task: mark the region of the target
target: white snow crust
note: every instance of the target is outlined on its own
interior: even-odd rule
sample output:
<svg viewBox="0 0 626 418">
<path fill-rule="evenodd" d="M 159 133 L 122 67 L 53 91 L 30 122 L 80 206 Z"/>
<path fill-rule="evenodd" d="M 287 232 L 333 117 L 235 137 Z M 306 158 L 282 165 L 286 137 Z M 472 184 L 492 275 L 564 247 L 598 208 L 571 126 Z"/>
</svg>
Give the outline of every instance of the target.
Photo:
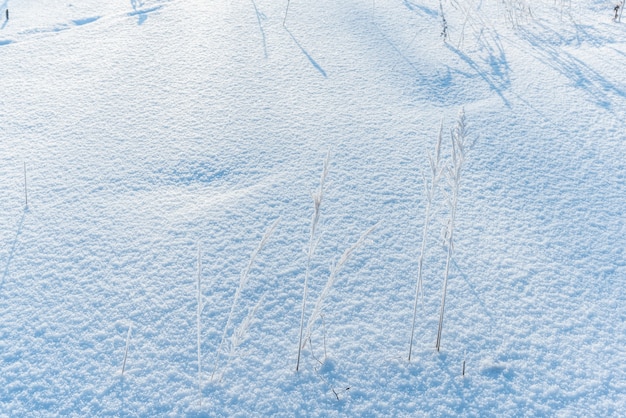
<svg viewBox="0 0 626 418">
<path fill-rule="evenodd" d="M 114 0 L 0 0 L 0 357 L 0 416 L 477 416 L 625 416 L 626 410 L 626 22 L 612 22 L 613 4 L 606 0 L 578 1 L 335 0 L 297 1 L 243 0 Z M 442 159 L 451 160 L 450 132 L 463 108 L 467 125 L 466 147 L 454 225 L 454 239 L 440 352 L 435 349 L 446 258 L 445 232 L 449 221 L 449 184 L 444 176 L 435 197 L 423 265 L 423 299 L 418 304 L 411 362 L 407 359 L 426 202 L 423 181 L 430 182 L 429 159 L 443 125 Z M 338 267 L 296 371 L 300 319 L 316 191 L 327 154 L 329 168 L 310 260 L 305 320 L 311 316 L 334 268 Z M 376 225 L 345 261 L 340 256 Z M 278 224 L 261 247 L 261 240 L 276 219 Z M 442 11 L 448 28 L 442 38 Z"/>
</svg>

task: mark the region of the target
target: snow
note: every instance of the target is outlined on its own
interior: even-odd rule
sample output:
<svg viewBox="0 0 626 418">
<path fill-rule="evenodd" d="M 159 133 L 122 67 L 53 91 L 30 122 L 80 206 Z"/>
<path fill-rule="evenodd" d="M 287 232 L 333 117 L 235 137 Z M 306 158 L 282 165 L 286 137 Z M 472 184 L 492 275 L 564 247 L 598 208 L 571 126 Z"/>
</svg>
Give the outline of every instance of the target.
<svg viewBox="0 0 626 418">
<path fill-rule="evenodd" d="M 442 2 L 449 38 L 442 40 L 439 1 L 428 0 L 291 1 L 285 20 L 286 2 L 169 0 L 131 2 L 4 0 L 0 11 L 10 8 L 10 20 L 0 23 L 0 127 L 0 416 L 8 416 L 574 416 L 622 416 L 626 410 L 625 244 L 626 170 L 626 100 L 624 23 L 612 22 L 612 2 L 536 2 L 528 12 L 515 6 L 526 2 Z M 464 108 L 469 132 L 455 219 L 454 242 L 440 352 L 435 346 L 447 249 L 444 244 L 449 215 L 446 179 L 441 180 L 424 255 L 424 298 L 418 309 L 412 360 L 407 362 L 426 199 L 423 180 L 443 120 L 443 158 L 450 160 L 449 133 Z M 369 228 L 376 226 L 339 269 L 295 372 L 300 319 L 315 193 L 327 153 L 330 165 L 312 256 L 305 319 L 309 319 L 335 265 Z M 198 249 L 201 253 L 200 379 L 198 375 Z M 252 260 L 252 255 L 273 222 L 279 223 Z M 132 331 L 123 375 L 122 370 L 129 327 Z"/>
</svg>

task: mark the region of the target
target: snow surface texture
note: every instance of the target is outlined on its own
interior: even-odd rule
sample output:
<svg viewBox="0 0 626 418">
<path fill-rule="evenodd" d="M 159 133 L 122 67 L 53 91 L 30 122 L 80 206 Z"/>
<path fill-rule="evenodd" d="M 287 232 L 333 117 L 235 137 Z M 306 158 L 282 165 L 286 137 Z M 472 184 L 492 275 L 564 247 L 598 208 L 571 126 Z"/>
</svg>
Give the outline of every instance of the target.
<svg viewBox="0 0 626 418">
<path fill-rule="evenodd" d="M 302 416 L 623 416 L 626 412 L 626 140 L 626 22 L 613 22 L 612 2 L 520 1 L 470 1 L 400 0 L 291 1 L 285 20 L 286 2 L 263 0 L 79 1 L 3 0 L 0 11 L 10 8 L 10 19 L 0 24 L 0 383 L 0 416 L 251 416 L 255 415 Z M 450 186 L 443 176 L 434 200 L 423 266 L 424 299 L 419 301 L 411 363 L 407 359 L 425 210 L 424 180 L 443 117 L 443 159 L 450 162 L 450 130 L 464 107 L 468 132 L 454 228 L 454 240 L 440 352 L 435 347 L 445 263 Z M 314 194 L 328 150 L 330 165 L 311 257 L 305 320 L 310 318 L 321 293 L 326 295 L 302 352 L 300 371 L 295 372 L 304 279 L 307 268 Z M 380 222 L 346 260 L 339 259 L 370 228 Z M 330 288 L 325 289 L 334 264 L 343 261 Z M 280 218 L 275 230 L 259 245 L 268 228 Z M 25 205 L 24 164 L 29 199 Z M 441 9 L 447 25 L 444 43 Z"/>
</svg>

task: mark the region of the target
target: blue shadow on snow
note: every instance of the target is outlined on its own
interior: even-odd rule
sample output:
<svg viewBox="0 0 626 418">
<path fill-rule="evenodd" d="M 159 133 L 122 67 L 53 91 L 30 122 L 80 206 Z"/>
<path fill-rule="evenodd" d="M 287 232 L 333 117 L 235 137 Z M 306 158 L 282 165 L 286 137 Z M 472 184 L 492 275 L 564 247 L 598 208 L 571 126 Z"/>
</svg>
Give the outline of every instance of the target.
<svg viewBox="0 0 626 418">
<path fill-rule="evenodd" d="M 301 51 L 307 58 L 316 70 L 317 70 L 321 73 L 324 78 L 327 78 L 327 75 L 323 68 L 315 61 L 307 51 L 303 48 L 299 42 L 289 30 L 285 26 L 285 29 L 292 39 L 300 49 Z"/>
<path fill-rule="evenodd" d="M 134 10 L 128 14 L 129 17 L 136 16 L 138 17 L 137 25 L 141 25 L 148 19 L 148 14 L 156 11 L 161 9 L 162 7 L 161 5 L 148 8 L 142 9 L 143 5 L 143 1 L 139 0 L 131 0 L 131 6 Z"/>
</svg>

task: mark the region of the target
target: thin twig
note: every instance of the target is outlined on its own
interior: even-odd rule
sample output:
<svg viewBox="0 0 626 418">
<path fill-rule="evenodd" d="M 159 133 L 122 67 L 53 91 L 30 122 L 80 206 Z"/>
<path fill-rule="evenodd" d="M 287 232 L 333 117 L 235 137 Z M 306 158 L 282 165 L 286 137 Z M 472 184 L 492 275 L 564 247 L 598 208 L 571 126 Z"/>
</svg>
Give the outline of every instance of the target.
<svg viewBox="0 0 626 418">
<path fill-rule="evenodd" d="M 239 298 L 243 289 L 247 283 L 250 270 L 257 256 L 275 229 L 280 219 L 279 217 L 267 230 L 259 244 L 253 252 L 246 268 L 241 274 L 239 286 L 236 291 L 226 325 L 223 331 L 222 338 L 216 352 L 215 365 L 211 377 L 212 380 L 218 367 L 219 360 L 222 346 L 226 338 L 227 331 L 230 327 L 235 309 Z"/>
<path fill-rule="evenodd" d="M 24 164 L 24 182 L 25 200 L 25 209 L 28 209 L 28 200 L 27 185 L 26 166 L 25 161 Z"/>
<path fill-rule="evenodd" d="M 428 233 L 428 229 L 431 217 L 431 210 L 438 182 L 442 173 L 441 158 L 441 149 L 443 126 L 443 120 L 442 118 L 437 142 L 435 148 L 435 156 L 429 155 L 429 161 L 431 169 L 431 174 L 430 189 L 428 183 L 424 176 L 424 186 L 427 199 L 427 207 L 426 207 L 421 248 L 418 260 L 418 270 L 414 304 L 410 343 L 408 360 L 410 363 L 411 360 L 418 303 L 421 294 L 423 302 L 423 263 Z"/>
<path fill-rule="evenodd" d="M 465 116 L 463 108 L 460 110 L 455 129 L 451 132 L 452 148 L 452 165 L 448 169 L 447 174 L 451 189 L 451 193 L 449 202 L 450 206 L 450 218 L 446 235 L 447 241 L 447 257 L 444 278 L 436 344 L 436 350 L 440 352 L 442 330 L 449 273 L 452 255 L 454 248 L 454 242 L 453 238 L 460 183 L 461 170 L 464 160 L 464 143 L 466 136 Z"/>
<path fill-rule="evenodd" d="M 123 362 L 122 373 L 121 371 L 122 376 L 124 375 L 127 358 L 129 347 L 130 339 L 131 335 L 132 323 L 129 327 L 127 334 L 126 342 L 125 351 Z"/>
<path fill-rule="evenodd" d="M 325 362 L 327 358 L 326 339 L 326 334 L 325 319 L 323 314 L 319 316 L 321 316 L 323 327 L 323 340 L 324 356 L 324 360 Z"/>
<path fill-rule="evenodd" d="M 289 8 L 290 0 L 288 0 L 287 4 L 284 18 L 283 22 L 283 26 L 285 26 L 288 10 Z"/>
<path fill-rule="evenodd" d="M 300 332 L 297 357 L 296 372 L 298 372 L 301 358 L 301 351 L 303 347 L 303 336 L 304 322 L 308 292 L 308 284 L 310 272 L 310 266 L 312 257 L 318 242 L 316 238 L 316 233 L 317 225 L 319 221 L 321 212 L 321 207 L 326 187 L 326 179 L 328 174 L 330 159 L 330 151 L 328 151 L 325 159 L 321 176 L 319 188 L 315 194 L 313 194 L 314 210 L 311 222 L 311 227 L 308 252 L 307 257 L 307 265 L 305 275 L 303 294 L 300 325 Z"/>
<path fill-rule="evenodd" d="M 201 314 L 203 306 L 201 287 L 201 276 L 202 268 L 201 249 L 200 244 L 198 244 L 197 269 L 197 347 L 198 369 L 198 382 L 199 398 L 200 406 L 202 406 L 202 381 L 201 358 Z"/>
<path fill-rule="evenodd" d="M 352 253 L 363 244 L 370 233 L 379 226 L 380 222 L 371 227 L 361 235 L 358 241 L 345 251 L 339 261 L 331 268 L 331 272 L 329 278 L 316 303 L 313 312 L 308 320 L 305 334 L 307 338 L 310 337 L 313 326 L 320 314 L 325 300 L 334 284 L 338 273 L 348 260 Z"/>
</svg>

